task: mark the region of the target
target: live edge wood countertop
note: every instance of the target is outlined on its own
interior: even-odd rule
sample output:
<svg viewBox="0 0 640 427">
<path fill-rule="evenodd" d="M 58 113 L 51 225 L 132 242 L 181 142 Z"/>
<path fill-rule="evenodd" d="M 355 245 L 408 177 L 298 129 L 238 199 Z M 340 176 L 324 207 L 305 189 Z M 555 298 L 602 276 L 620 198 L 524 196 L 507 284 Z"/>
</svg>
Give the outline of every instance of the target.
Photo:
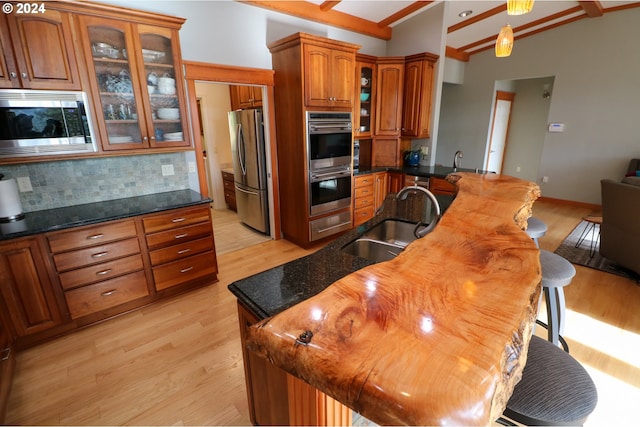
<svg viewBox="0 0 640 427">
<path fill-rule="evenodd" d="M 500 416 L 524 368 L 529 341 L 537 312 L 541 275 L 538 249 L 524 231 L 533 203 L 540 193 L 537 184 L 506 176 L 456 173 L 447 178 L 458 183 L 458 195 L 432 233 L 411 243 L 396 259 L 364 267 L 336 281 L 317 294 L 251 327 L 248 342 L 249 348 L 378 424 L 441 425 L 489 425 Z"/>
</svg>

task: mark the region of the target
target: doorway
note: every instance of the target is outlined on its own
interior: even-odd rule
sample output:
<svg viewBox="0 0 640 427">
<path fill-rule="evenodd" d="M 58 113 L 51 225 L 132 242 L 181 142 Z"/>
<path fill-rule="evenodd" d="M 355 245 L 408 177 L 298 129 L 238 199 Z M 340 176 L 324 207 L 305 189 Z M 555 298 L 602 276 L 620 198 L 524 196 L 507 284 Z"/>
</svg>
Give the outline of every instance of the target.
<svg viewBox="0 0 640 427">
<path fill-rule="evenodd" d="M 502 171 L 510 121 L 512 106 L 515 97 L 515 93 L 502 91 L 497 91 L 494 109 L 489 147 L 489 152 L 485 168 L 487 170 L 500 174 Z"/>
<path fill-rule="evenodd" d="M 199 173 L 200 192 L 213 199 L 212 212 L 217 253 L 221 254 L 257 244 L 267 240 L 280 238 L 279 213 L 279 200 L 275 160 L 275 137 L 273 119 L 269 113 L 268 105 L 273 102 L 273 71 L 267 70 L 247 69 L 209 64 L 185 62 L 185 67 L 189 102 L 193 127 L 194 143 Z M 228 112 L 232 110 L 230 92 L 233 85 L 247 85 L 260 87 L 267 105 L 264 109 L 265 135 L 267 157 L 268 187 L 271 234 L 267 235 L 258 232 L 243 224 L 233 210 L 229 209 L 225 197 L 222 171 L 233 172 L 228 116 Z"/>
</svg>

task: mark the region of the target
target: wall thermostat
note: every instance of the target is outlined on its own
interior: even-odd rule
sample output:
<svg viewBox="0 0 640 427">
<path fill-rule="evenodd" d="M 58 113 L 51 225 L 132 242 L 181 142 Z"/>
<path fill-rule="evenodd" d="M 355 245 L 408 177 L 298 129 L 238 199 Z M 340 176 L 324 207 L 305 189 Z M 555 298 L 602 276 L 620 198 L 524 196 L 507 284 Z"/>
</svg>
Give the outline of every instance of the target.
<svg viewBox="0 0 640 427">
<path fill-rule="evenodd" d="M 563 123 L 550 123 L 548 126 L 548 131 L 551 132 L 563 132 L 565 129 L 565 124 Z"/>
</svg>

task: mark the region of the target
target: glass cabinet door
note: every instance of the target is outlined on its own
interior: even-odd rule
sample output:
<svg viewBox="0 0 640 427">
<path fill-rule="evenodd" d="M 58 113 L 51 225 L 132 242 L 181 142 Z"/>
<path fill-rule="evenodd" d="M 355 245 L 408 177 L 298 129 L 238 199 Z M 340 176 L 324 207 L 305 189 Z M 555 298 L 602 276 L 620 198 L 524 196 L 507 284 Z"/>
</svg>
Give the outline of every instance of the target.
<svg viewBox="0 0 640 427">
<path fill-rule="evenodd" d="M 359 64 L 360 74 L 357 84 L 359 89 L 358 98 L 356 102 L 356 116 L 358 121 L 355 124 L 355 133 L 360 137 L 371 137 L 373 120 L 373 90 L 374 84 L 373 80 L 374 76 L 373 69 L 374 65 L 364 64 Z"/>
<path fill-rule="evenodd" d="M 170 29 L 156 27 L 144 25 L 137 25 L 142 62 L 140 80 L 146 82 L 144 88 L 148 94 L 148 103 L 146 108 L 150 112 L 149 123 L 149 129 L 151 145 L 153 147 L 189 145 L 185 131 L 186 127 L 186 110 L 184 100 L 184 92 L 178 58 L 173 54 L 178 51 L 177 33 Z"/>
<path fill-rule="evenodd" d="M 92 17 L 83 17 L 89 45 L 85 51 L 89 49 L 94 71 L 93 79 L 94 94 L 99 93 L 99 102 L 94 101 L 98 121 L 105 124 L 100 131 L 103 149 L 124 149 L 149 147 L 149 141 L 143 121 L 144 108 L 140 98 L 139 83 L 134 61 L 135 48 L 131 32 L 131 25 L 127 23 Z"/>
</svg>

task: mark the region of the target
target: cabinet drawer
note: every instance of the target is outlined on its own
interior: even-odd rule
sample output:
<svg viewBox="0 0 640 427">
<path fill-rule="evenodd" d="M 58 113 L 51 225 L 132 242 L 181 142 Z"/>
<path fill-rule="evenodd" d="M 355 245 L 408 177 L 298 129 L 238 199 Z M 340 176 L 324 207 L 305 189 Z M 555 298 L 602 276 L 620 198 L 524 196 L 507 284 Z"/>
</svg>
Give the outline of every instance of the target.
<svg viewBox="0 0 640 427">
<path fill-rule="evenodd" d="M 204 253 L 166 264 L 153 268 L 153 274 L 157 291 L 161 290 L 184 283 L 191 280 L 217 273 L 215 255 L 212 250 Z"/>
<path fill-rule="evenodd" d="M 213 250 L 214 243 L 210 236 L 206 238 L 187 242 L 150 252 L 150 257 L 152 265 L 154 266 L 184 258 L 201 253 L 202 252 Z"/>
<path fill-rule="evenodd" d="M 207 222 L 174 229 L 147 235 L 146 238 L 149 248 L 157 248 L 180 243 L 206 237 L 212 234 L 212 227 L 211 223 L 207 221 Z"/>
<path fill-rule="evenodd" d="M 58 272 L 60 272 L 76 268 L 83 267 L 112 260 L 126 256 L 140 253 L 139 243 L 137 238 L 132 238 L 126 240 L 74 251 L 54 255 L 54 261 Z"/>
<path fill-rule="evenodd" d="M 112 278 L 143 269 L 143 262 L 140 254 L 136 254 L 125 258 L 99 264 L 93 266 L 61 273 L 59 276 L 62 287 L 66 290 L 95 282 L 107 280 Z"/>
<path fill-rule="evenodd" d="M 373 185 L 369 185 L 371 186 L 356 188 L 354 192 L 355 194 L 355 199 L 368 197 L 370 196 L 372 197 L 374 193 Z"/>
<path fill-rule="evenodd" d="M 370 195 L 362 197 L 356 197 L 355 200 L 354 204 L 354 208 L 357 209 L 363 208 L 369 206 L 373 206 L 374 198 L 373 193 L 370 194 Z"/>
<path fill-rule="evenodd" d="M 235 185 L 233 181 L 224 180 L 223 182 L 223 186 L 225 191 L 230 191 L 234 193 L 235 195 Z"/>
<path fill-rule="evenodd" d="M 354 226 L 362 224 L 370 219 L 374 216 L 374 212 L 373 205 L 357 209 L 354 212 Z"/>
<path fill-rule="evenodd" d="M 429 179 L 429 188 L 432 192 L 436 192 L 452 194 L 455 193 L 455 185 L 450 183 L 444 179 L 440 178 L 433 178 L 433 177 Z"/>
<path fill-rule="evenodd" d="M 230 181 L 233 186 L 234 178 L 234 174 L 229 172 L 223 171 L 221 171 L 223 179 L 223 180 L 228 181 Z"/>
<path fill-rule="evenodd" d="M 146 233 L 152 233 L 201 222 L 210 222 L 209 213 L 210 207 L 208 205 L 189 209 L 184 209 L 176 210 L 161 214 L 150 216 L 143 219 L 144 228 Z"/>
<path fill-rule="evenodd" d="M 235 192 L 227 191 L 225 189 L 224 193 L 225 201 L 236 201 Z"/>
<path fill-rule="evenodd" d="M 136 236 L 136 230 L 134 220 L 127 220 L 122 222 L 108 223 L 88 228 L 72 231 L 49 235 L 48 236 L 49 245 L 52 252 L 56 253 L 95 245 Z"/>
<path fill-rule="evenodd" d="M 74 319 L 122 304 L 148 295 L 148 291 L 144 271 L 140 271 L 134 273 L 91 285 L 86 286 L 65 292 L 65 296 L 69 309 L 71 317 Z"/>
<path fill-rule="evenodd" d="M 364 176 L 359 176 L 355 177 L 354 182 L 354 188 L 356 188 L 373 185 L 374 180 L 373 175 L 366 175 Z"/>
</svg>

